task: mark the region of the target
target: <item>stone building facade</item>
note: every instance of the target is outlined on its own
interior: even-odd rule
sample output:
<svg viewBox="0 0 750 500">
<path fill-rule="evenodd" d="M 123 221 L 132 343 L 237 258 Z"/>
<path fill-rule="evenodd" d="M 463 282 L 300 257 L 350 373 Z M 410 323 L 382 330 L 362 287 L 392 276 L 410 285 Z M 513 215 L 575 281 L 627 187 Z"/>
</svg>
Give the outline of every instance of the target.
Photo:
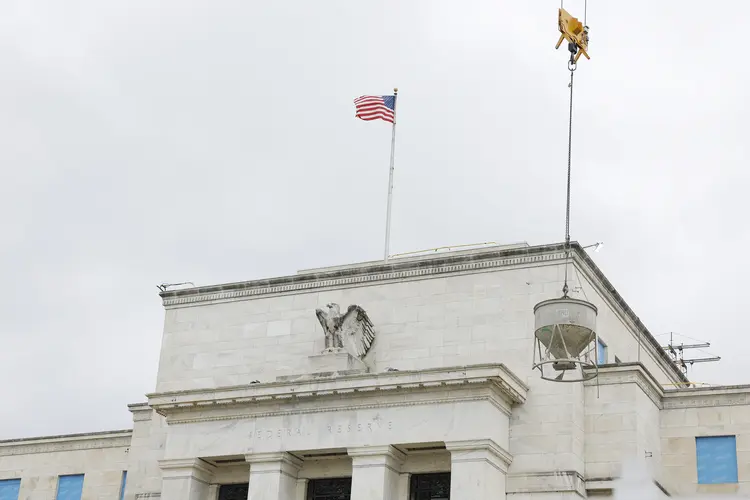
<svg viewBox="0 0 750 500">
<path fill-rule="evenodd" d="M 531 369 L 535 303 L 561 295 L 565 258 L 563 245 L 530 246 L 523 244 L 306 271 L 285 277 L 162 292 L 166 316 L 156 388 L 143 403 L 132 404 L 133 430 L 94 434 L 0 441 L 0 499 L 83 499 L 251 500 L 405 500 L 558 499 L 610 494 L 625 462 L 636 461 L 670 494 L 685 495 L 706 492 L 750 493 L 750 386 L 693 388 L 583 249 L 574 243 L 569 267 L 573 293 L 597 306 L 601 356 L 598 378 L 582 383 L 545 382 Z M 331 303 L 362 306 L 374 325 L 375 343 L 361 364 L 344 351 L 324 352 L 324 333 L 314 310 Z"/>
</svg>

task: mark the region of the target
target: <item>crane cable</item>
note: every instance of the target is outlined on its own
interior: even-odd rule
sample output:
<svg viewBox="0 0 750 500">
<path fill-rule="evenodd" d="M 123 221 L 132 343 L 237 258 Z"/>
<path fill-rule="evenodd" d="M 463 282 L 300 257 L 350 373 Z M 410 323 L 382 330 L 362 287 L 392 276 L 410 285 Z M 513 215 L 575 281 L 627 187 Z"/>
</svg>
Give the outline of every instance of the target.
<svg viewBox="0 0 750 500">
<path fill-rule="evenodd" d="M 577 68 L 577 64 L 575 58 L 578 48 L 575 44 L 569 43 L 570 58 L 568 62 L 568 69 L 570 73 L 570 81 L 568 85 L 570 90 L 569 105 L 569 113 L 568 148 L 566 201 L 565 232 L 565 255 L 564 276 L 563 297 L 567 297 L 569 289 L 568 284 L 568 266 L 570 254 L 570 216 L 571 194 L 571 174 L 572 152 L 572 131 L 573 109 L 573 95 L 574 73 Z M 584 15 L 584 26 L 586 26 L 587 6 L 587 0 L 585 0 Z M 563 0 L 561 0 L 561 8 L 563 8 Z"/>
<path fill-rule="evenodd" d="M 587 0 L 584 0 L 584 25 L 587 25 Z M 564 0 L 561 0 L 561 3 L 560 8 L 563 9 L 564 7 Z"/>
</svg>

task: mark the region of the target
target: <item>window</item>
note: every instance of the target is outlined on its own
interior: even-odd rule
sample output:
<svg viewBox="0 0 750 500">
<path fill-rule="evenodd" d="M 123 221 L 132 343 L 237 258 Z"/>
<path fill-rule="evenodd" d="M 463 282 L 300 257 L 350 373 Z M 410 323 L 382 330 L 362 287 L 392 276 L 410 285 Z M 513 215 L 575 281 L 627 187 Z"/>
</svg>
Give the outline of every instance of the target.
<svg viewBox="0 0 750 500">
<path fill-rule="evenodd" d="M 127 477 L 127 471 L 123 471 L 122 475 L 120 493 L 120 497 L 119 495 L 120 500 L 124 500 L 124 494 L 126 485 Z"/>
<path fill-rule="evenodd" d="M 351 486 L 352 482 L 351 478 L 334 478 L 332 479 L 316 479 L 312 480 L 308 483 L 307 500 L 351 500 Z"/>
<path fill-rule="evenodd" d="M 601 365 L 607 363 L 607 345 L 601 339 L 597 337 L 597 364 Z"/>
<path fill-rule="evenodd" d="M 82 490 L 84 478 L 83 474 L 79 475 L 75 475 L 59 476 L 56 500 L 80 500 L 82 495 Z"/>
<path fill-rule="evenodd" d="M 249 483 L 244 483 L 240 484 L 235 484 L 221 485 L 219 491 L 219 500 L 247 500 L 249 496 Z"/>
<path fill-rule="evenodd" d="M 0 480 L 0 500 L 17 500 L 19 496 L 20 486 L 21 479 L 8 479 L 6 480 Z"/>
<path fill-rule="evenodd" d="M 699 484 L 715 484 L 738 483 L 738 474 L 736 444 L 736 436 L 708 436 L 706 437 L 696 437 L 697 473 Z"/>
<path fill-rule="evenodd" d="M 450 496 L 450 481 L 451 477 L 450 473 L 435 473 L 431 474 L 416 474 L 411 477 L 410 495 L 409 500 L 449 500 Z"/>
</svg>

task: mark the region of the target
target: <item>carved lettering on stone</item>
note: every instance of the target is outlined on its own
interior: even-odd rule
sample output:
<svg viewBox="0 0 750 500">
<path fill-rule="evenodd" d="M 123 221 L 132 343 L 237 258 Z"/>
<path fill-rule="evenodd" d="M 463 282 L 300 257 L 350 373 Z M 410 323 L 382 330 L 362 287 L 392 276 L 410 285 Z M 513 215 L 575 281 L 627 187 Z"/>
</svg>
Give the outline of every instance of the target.
<svg viewBox="0 0 750 500">
<path fill-rule="evenodd" d="M 393 421 L 382 422 L 378 420 L 372 422 L 352 424 L 344 424 L 328 425 L 327 430 L 329 434 L 343 434 L 368 432 L 373 432 L 381 430 L 393 430 Z"/>
</svg>

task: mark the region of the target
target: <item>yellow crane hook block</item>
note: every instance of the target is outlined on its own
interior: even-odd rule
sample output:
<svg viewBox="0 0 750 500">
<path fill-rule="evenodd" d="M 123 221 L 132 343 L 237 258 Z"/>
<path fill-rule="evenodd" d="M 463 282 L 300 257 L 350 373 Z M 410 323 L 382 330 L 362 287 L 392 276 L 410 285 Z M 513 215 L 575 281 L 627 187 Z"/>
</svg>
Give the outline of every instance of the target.
<svg viewBox="0 0 750 500">
<path fill-rule="evenodd" d="M 589 60 L 591 59 L 587 53 L 588 47 L 588 27 L 584 26 L 578 19 L 574 17 L 564 9 L 560 7 L 558 19 L 558 27 L 561 35 L 555 48 L 558 49 L 563 41 L 567 39 L 571 43 L 572 43 L 579 49 L 573 60 L 577 62 L 582 53 Z"/>
</svg>

